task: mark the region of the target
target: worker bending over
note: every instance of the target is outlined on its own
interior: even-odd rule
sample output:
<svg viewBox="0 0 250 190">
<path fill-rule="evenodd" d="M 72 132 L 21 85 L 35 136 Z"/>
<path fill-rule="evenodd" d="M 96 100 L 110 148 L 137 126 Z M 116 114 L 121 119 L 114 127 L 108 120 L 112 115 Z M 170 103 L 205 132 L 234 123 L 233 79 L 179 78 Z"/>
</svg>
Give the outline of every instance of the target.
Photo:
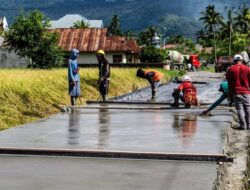
<svg viewBox="0 0 250 190">
<path fill-rule="evenodd" d="M 149 69 L 145 70 L 145 71 L 140 68 L 137 71 L 137 77 L 147 79 L 149 82 L 151 86 L 152 91 L 152 95 L 151 99 L 153 102 L 156 98 L 156 90 L 160 83 L 160 81 L 163 77 L 165 75 L 160 72 L 156 70 L 153 70 Z"/>
<path fill-rule="evenodd" d="M 216 108 L 219 105 L 226 99 L 229 99 L 228 92 L 228 82 L 226 81 L 224 81 L 220 84 L 219 91 L 223 93 L 222 94 L 208 109 L 204 111 L 200 114 L 201 116 L 204 115 L 209 115 L 209 112 Z M 229 106 L 231 106 L 233 102 L 232 103 L 232 99 L 230 99 Z"/>
<path fill-rule="evenodd" d="M 172 95 L 174 98 L 174 103 L 170 105 L 173 107 L 179 107 L 179 100 L 180 100 L 185 103 L 185 107 L 190 109 L 191 105 L 196 105 L 196 107 L 198 103 L 197 98 L 197 92 L 196 87 L 192 84 L 191 79 L 190 77 L 186 75 L 186 76 L 183 77 L 183 80 L 182 84 L 179 85 L 177 89 L 174 89 L 174 91 L 172 94 Z"/>
</svg>

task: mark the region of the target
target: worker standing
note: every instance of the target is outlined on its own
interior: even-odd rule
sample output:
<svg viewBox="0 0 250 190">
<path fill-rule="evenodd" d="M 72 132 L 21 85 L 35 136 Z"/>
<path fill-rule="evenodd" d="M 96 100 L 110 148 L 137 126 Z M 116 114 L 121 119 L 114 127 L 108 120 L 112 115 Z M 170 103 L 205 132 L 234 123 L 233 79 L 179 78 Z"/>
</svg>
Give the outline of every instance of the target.
<svg viewBox="0 0 250 190">
<path fill-rule="evenodd" d="M 152 92 L 151 100 L 154 101 L 156 98 L 156 91 L 160 83 L 160 81 L 163 77 L 165 75 L 160 72 L 156 70 L 153 70 L 149 69 L 145 70 L 145 71 L 140 68 L 137 71 L 137 77 L 145 79 L 147 79 L 151 86 Z"/>
<path fill-rule="evenodd" d="M 69 90 L 69 94 L 71 98 L 71 104 L 73 107 L 76 103 L 77 98 L 79 97 L 81 92 L 80 89 L 80 84 L 79 67 L 77 61 L 78 53 L 79 55 L 79 50 L 77 49 L 72 49 L 72 52 L 71 50 L 68 66 L 68 78 Z"/>
<path fill-rule="evenodd" d="M 179 107 L 179 100 L 180 100 L 185 103 L 185 107 L 190 109 L 191 105 L 198 105 L 197 96 L 197 92 L 196 88 L 192 83 L 191 79 L 189 76 L 185 75 L 183 78 L 183 80 L 182 84 L 179 85 L 177 89 L 174 89 L 174 91 L 172 94 L 172 95 L 174 98 L 174 103 L 170 105 L 173 107 Z"/>
<path fill-rule="evenodd" d="M 244 62 L 244 61 L 242 56 L 240 54 L 236 54 L 233 59 L 234 65 L 229 68 L 226 76 L 227 76 L 228 83 L 229 87 L 229 96 L 233 98 L 238 115 L 240 125 L 237 129 L 242 130 L 246 129 L 250 130 L 250 77 L 250 68 L 242 63 Z"/>
<path fill-rule="evenodd" d="M 109 83 L 110 71 L 110 67 L 109 63 L 105 57 L 105 52 L 102 50 L 98 50 L 96 54 L 97 60 L 98 60 L 99 76 L 98 82 L 99 86 L 99 90 L 103 101 L 107 101 L 108 99 L 108 93 Z"/>
</svg>

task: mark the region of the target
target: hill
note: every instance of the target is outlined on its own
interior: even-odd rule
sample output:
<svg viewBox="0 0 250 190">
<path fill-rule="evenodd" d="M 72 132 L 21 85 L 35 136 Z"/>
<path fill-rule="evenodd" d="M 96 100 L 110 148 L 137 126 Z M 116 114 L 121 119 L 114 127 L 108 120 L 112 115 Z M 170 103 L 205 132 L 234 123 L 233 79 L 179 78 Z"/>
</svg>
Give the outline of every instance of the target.
<svg viewBox="0 0 250 190">
<path fill-rule="evenodd" d="M 6 16 L 10 23 L 19 12 L 21 8 L 26 11 L 31 10 L 38 9 L 45 13 L 50 19 L 55 20 L 67 14 L 80 14 L 90 19 L 103 19 L 106 26 L 110 23 L 112 16 L 116 13 L 121 19 L 122 29 L 126 30 L 130 29 L 134 31 L 140 31 L 150 26 L 155 26 L 159 24 L 162 26 L 166 20 L 172 24 L 167 26 L 172 30 L 169 30 L 169 34 L 178 33 L 189 33 L 191 34 L 199 28 L 199 23 L 198 19 L 201 11 L 204 11 L 206 6 L 209 4 L 215 4 L 216 8 L 222 12 L 224 12 L 224 6 L 238 6 L 244 3 L 250 4 L 248 0 L 236 0 L 233 5 L 231 0 L 180 0 L 176 1 L 170 0 L 100 0 L 70 0 L 72 1 L 64 0 L 8 0 L 10 1 L 0 0 L 0 10 L 2 16 Z"/>
</svg>

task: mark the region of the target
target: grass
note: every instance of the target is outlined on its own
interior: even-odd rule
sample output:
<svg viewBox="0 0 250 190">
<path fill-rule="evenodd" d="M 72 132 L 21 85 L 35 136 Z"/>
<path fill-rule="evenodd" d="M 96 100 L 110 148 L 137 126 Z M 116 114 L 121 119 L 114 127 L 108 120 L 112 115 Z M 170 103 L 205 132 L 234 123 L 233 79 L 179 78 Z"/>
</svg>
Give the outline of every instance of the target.
<svg viewBox="0 0 250 190">
<path fill-rule="evenodd" d="M 59 112 L 56 105 L 64 104 L 69 104 L 70 99 L 68 94 L 67 71 L 66 69 L 43 70 L 17 69 L 0 69 L 0 130 L 6 129 L 15 126 L 36 120 Z M 136 90 L 149 85 L 146 80 L 140 79 L 135 76 L 136 69 L 112 68 L 111 72 L 110 89 L 109 96 L 116 96 Z M 88 100 L 96 100 L 99 95 L 98 89 L 96 84 L 98 73 L 97 69 L 91 68 L 85 68 L 80 70 L 82 95 L 81 102 Z M 174 76 L 179 76 L 182 74 L 177 71 L 165 71 L 161 70 L 166 76 L 163 82 L 166 82 Z"/>
</svg>

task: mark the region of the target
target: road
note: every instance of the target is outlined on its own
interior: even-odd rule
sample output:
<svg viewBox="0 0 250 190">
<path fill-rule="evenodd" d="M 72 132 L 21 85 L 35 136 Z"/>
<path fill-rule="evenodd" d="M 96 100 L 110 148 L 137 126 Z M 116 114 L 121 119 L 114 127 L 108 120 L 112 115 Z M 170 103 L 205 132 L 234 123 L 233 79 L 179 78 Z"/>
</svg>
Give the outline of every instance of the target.
<svg viewBox="0 0 250 190">
<path fill-rule="evenodd" d="M 218 109 L 212 117 L 199 117 L 200 109 L 163 109 L 158 105 L 108 105 L 91 104 L 83 108 L 73 110 L 68 113 L 63 113 L 38 121 L 0 132 L 0 141 L 1 147 L 28 148 L 70 149 L 103 151 L 108 150 L 119 151 L 180 153 L 213 154 L 221 154 L 226 130 L 231 120 L 231 114 L 225 109 Z M 58 189 L 62 190 L 70 189 L 107 190 L 119 189 L 123 190 L 132 189 L 146 189 L 191 190 L 212 189 L 213 183 L 216 176 L 217 163 L 210 163 L 145 160 L 121 159 L 87 158 L 61 157 L 29 156 L 0 155 L 0 189 L 23 190 L 32 189 L 53 190 Z M 212 95 L 212 101 L 221 94 L 217 91 L 221 76 L 207 73 L 196 72 L 192 77 L 195 81 L 204 81 L 208 84 L 201 84 L 198 88 L 200 100 L 206 102 Z M 175 83 L 160 87 L 157 101 L 167 101 L 173 87 L 179 85 Z M 150 94 L 146 91 L 138 93 L 122 97 L 119 101 L 126 99 L 131 101 L 146 100 Z"/>
</svg>

